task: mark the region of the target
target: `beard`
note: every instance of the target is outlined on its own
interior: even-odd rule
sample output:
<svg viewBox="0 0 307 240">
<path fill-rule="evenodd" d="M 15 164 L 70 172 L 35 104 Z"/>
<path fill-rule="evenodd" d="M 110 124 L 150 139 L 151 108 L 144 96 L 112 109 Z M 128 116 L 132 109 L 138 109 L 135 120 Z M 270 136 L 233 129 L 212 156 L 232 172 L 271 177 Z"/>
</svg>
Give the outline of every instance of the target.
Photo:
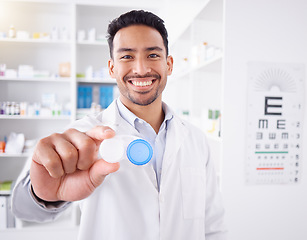
<svg viewBox="0 0 307 240">
<path fill-rule="evenodd" d="M 148 73 L 144 75 L 127 75 L 123 77 L 123 79 L 125 82 L 131 80 L 129 79 L 145 78 L 153 78 L 159 80 L 161 79 L 161 76 L 158 74 L 152 74 Z"/>
<path fill-rule="evenodd" d="M 162 86 L 158 86 L 158 88 L 150 91 L 142 91 L 135 93 L 137 92 L 131 92 L 124 87 L 122 87 L 118 86 L 121 93 L 123 95 L 127 98 L 133 103 L 140 106 L 145 106 L 149 105 L 155 101 L 159 96 L 162 92 L 164 88 L 160 90 Z M 126 84 L 130 83 L 126 83 L 131 79 L 144 78 L 151 78 L 156 79 L 153 81 L 160 81 L 162 77 L 158 74 L 146 74 L 144 75 L 132 75 L 134 76 L 125 75 L 123 79 Z M 147 94 L 151 95 L 148 97 L 144 96 Z M 150 92 L 155 91 L 154 94 Z M 135 96 L 136 93 L 139 96 Z"/>
<path fill-rule="evenodd" d="M 142 106 L 146 106 L 149 105 L 155 101 L 158 97 L 160 95 L 158 89 L 157 89 L 154 95 L 149 98 L 138 99 L 133 96 L 129 93 L 128 92 L 128 96 L 129 100 L 135 104 Z M 148 94 L 148 92 L 140 92 L 139 94 L 143 95 Z"/>
</svg>

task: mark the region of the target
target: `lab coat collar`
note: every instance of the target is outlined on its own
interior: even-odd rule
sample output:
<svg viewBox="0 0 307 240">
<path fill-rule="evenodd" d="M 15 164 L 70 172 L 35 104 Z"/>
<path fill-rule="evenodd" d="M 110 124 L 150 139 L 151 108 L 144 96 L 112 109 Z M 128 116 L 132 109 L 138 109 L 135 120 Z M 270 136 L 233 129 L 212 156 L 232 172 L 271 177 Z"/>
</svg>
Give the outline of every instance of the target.
<svg viewBox="0 0 307 240">
<path fill-rule="evenodd" d="M 170 119 L 173 121 L 168 121 L 167 130 L 166 142 L 166 146 L 164 156 L 164 160 L 167 160 L 162 164 L 169 165 L 168 160 L 172 158 L 178 151 L 188 133 L 187 127 L 185 125 L 186 123 L 174 114 L 168 106 L 164 102 L 164 107 L 166 107 L 171 114 L 172 117 Z M 125 120 L 120 116 L 116 101 L 115 99 L 108 108 L 104 110 L 101 116 L 101 120 L 103 124 L 109 126 L 113 129 L 118 133 L 123 134 L 129 134 L 141 137 L 138 131 Z"/>
<path fill-rule="evenodd" d="M 127 108 L 121 101 L 118 97 L 116 101 L 116 102 L 119 114 L 124 119 L 132 126 L 137 129 L 136 122 L 137 121 L 143 121 L 145 120 L 141 119 L 129 110 Z M 163 102 L 162 103 L 162 108 L 164 112 L 165 116 L 164 120 L 161 126 L 165 125 L 165 128 L 166 130 L 169 123 L 169 122 L 173 117 L 174 114 L 172 110 Z"/>
<path fill-rule="evenodd" d="M 138 119 L 138 117 L 134 114 L 123 104 L 119 98 L 117 98 L 116 102 L 119 114 L 120 114 L 122 118 L 126 120 L 129 124 L 135 128 L 136 128 L 135 123 L 136 119 Z"/>
<path fill-rule="evenodd" d="M 104 126 L 105 125 L 111 127 L 116 133 L 128 135 L 132 135 L 140 137 L 138 131 L 125 120 L 121 117 L 118 108 L 116 101 L 117 100 L 114 100 L 109 107 L 105 110 L 103 112 L 100 119 Z"/>
</svg>

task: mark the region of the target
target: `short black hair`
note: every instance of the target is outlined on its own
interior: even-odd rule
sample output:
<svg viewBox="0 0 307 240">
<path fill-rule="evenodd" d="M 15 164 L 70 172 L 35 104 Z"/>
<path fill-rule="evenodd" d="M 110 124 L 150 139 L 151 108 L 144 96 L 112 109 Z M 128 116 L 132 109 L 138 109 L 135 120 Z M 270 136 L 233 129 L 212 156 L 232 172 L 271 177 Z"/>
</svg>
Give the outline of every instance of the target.
<svg viewBox="0 0 307 240">
<path fill-rule="evenodd" d="M 159 32 L 162 37 L 164 45 L 166 49 L 166 54 L 168 57 L 168 34 L 164 24 L 164 21 L 160 18 L 154 14 L 150 12 L 142 10 L 132 10 L 132 11 L 125 13 L 121 15 L 117 18 L 110 22 L 109 26 L 108 27 L 108 33 L 107 38 L 109 46 L 110 53 L 110 57 L 113 58 L 113 41 L 114 37 L 119 30 L 126 27 L 133 25 L 145 25 L 151 27 L 155 29 Z"/>
</svg>

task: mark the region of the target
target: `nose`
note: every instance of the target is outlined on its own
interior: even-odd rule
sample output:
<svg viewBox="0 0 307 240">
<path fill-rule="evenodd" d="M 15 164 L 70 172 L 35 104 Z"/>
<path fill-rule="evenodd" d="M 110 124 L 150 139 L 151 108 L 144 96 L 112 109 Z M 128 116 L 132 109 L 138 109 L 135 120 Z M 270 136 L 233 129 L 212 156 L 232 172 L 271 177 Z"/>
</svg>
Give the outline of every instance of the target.
<svg viewBox="0 0 307 240">
<path fill-rule="evenodd" d="M 149 65 L 146 61 L 147 60 L 140 59 L 136 59 L 138 60 L 135 60 L 133 69 L 133 73 L 136 74 L 140 75 L 144 75 L 150 72 L 151 70 L 151 69 Z"/>
</svg>

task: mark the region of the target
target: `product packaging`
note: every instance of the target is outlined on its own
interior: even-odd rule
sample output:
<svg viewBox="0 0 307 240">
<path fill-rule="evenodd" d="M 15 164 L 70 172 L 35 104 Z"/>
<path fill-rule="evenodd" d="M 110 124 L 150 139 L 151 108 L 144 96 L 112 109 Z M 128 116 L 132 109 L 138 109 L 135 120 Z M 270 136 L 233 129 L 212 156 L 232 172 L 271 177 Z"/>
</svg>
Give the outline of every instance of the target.
<svg viewBox="0 0 307 240">
<path fill-rule="evenodd" d="M 69 62 L 65 62 L 67 63 L 60 63 L 59 68 L 59 76 L 62 77 L 70 77 L 71 75 L 71 66 Z"/>
</svg>

